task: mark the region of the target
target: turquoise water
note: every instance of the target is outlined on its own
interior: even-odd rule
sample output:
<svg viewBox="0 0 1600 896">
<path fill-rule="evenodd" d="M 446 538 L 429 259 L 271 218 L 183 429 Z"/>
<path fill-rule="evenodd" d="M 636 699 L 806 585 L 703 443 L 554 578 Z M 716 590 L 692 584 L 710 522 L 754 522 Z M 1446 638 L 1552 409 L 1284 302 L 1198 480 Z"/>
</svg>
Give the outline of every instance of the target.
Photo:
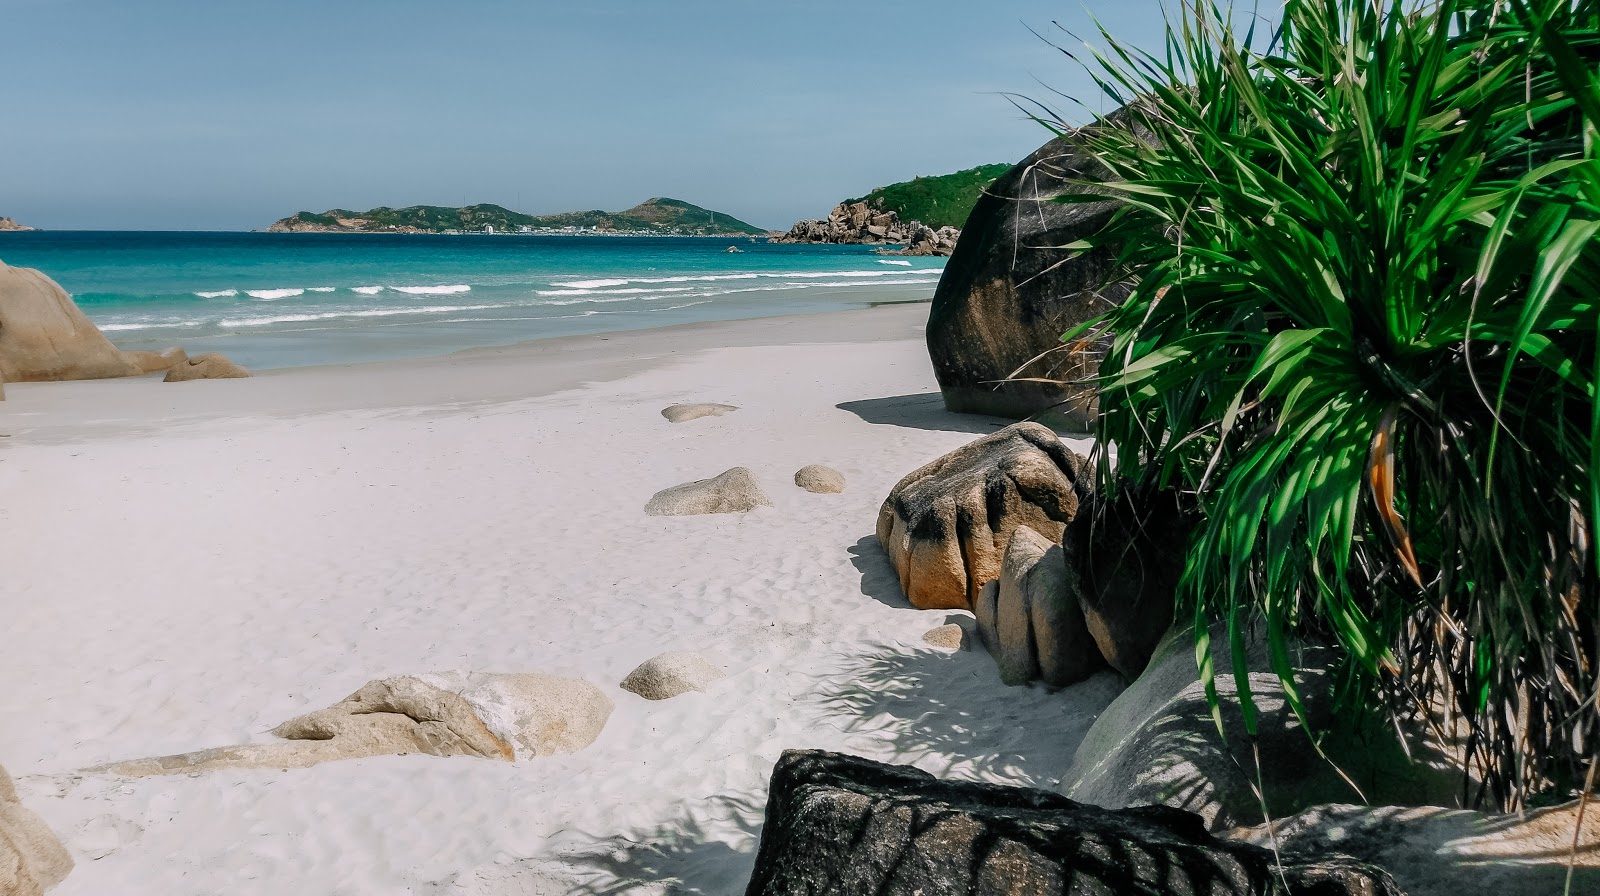
<svg viewBox="0 0 1600 896">
<path fill-rule="evenodd" d="M 37 233 L 0 233 L 0 261 L 40 269 L 59 282 L 107 335 L 124 349 L 159 349 L 180 344 L 190 352 L 219 351 L 249 367 L 270 368 L 417 357 L 543 338 L 705 321 L 839 310 L 879 303 L 930 299 L 945 259 L 880 257 L 867 247 L 780 245 L 735 238 L 670 238 L 209 233 Z"/>
</svg>

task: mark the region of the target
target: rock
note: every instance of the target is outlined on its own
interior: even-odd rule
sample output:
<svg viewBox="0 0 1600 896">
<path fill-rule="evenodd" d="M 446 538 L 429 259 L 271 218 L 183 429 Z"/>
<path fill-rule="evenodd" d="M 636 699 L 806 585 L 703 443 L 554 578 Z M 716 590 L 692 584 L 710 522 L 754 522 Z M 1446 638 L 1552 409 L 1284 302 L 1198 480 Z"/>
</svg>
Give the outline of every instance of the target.
<svg viewBox="0 0 1600 896">
<path fill-rule="evenodd" d="M 1137 678 L 1172 625 L 1174 598 L 1185 560 L 1184 552 L 1195 520 L 1173 492 L 1126 492 L 1107 502 L 1101 495 L 1087 495 L 1076 518 L 1068 525 L 1062 539 L 1067 565 L 1079 577 L 1077 598 L 1088 629 L 1105 661 L 1130 681 Z"/>
<path fill-rule="evenodd" d="M 1158 807 L 1109 812 L 1042 791 L 980 783 L 941 781 L 917 769 L 816 750 L 786 750 L 773 772 L 761 839 L 746 896 L 856 896 L 1007 896 L 1054 894 L 1254 896 L 1278 892 L 1269 850 L 1210 837 L 1193 814 Z M 1299 869 L 1285 870 L 1291 885 L 1300 879 Z"/>
<path fill-rule="evenodd" d="M 602 691 L 581 680 L 534 674 L 449 673 L 440 675 L 406 676 L 372 681 L 336 705 L 292 719 L 272 730 L 283 742 L 239 745 L 108 765 L 96 771 L 135 776 L 198 772 L 230 768 L 304 768 L 324 762 L 384 755 L 419 753 L 436 756 L 466 756 L 507 761 L 575 751 L 594 742 L 614 707 Z"/>
<path fill-rule="evenodd" d="M 1500 896 L 1541 896 L 1563 892 L 1577 821 L 1577 802 L 1518 815 L 1492 815 L 1470 811 L 1427 807 L 1318 806 L 1287 818 L 1274 819 L 1272 833 L 1263 826 L 1230 831 L 1227 836 L 1265 847 L 1275 845 L 1287 855 L 1312 854 L 1335 850 L 1367 863 L 1387 868 L 1409 896 L 1462 896 L 1479 893 Z M 1600 893 L 1600 804 L 1591 796 L 1578 845 L 1571 893 Z"/>
<path fill-rule="evenodd" d="M 244 378 L 252 376 L 248 370 L 230 361 L 219 353 L 207 353 L 188 358 L 182 363 L 176 364 L 167 370 L 164 382 L 179 382 L 204 379 L 235 378 Z"/>
<path fill-rule="evenodd" d="M 794 482 L 799 487 L 813 493 L 826 494 L 842 493 L 845 489 L 846 481 L 842 473 L 826 466 L 813 464 L 802 468 L 795 473 Z"/>
<path fill-rule="evenodd" d="M 0 217 L 0 232 L 27 232 L 34 231 L 36 228 L 22 224 L 9 217 Z"/>
<path fill-rule="evenodd" d="M 1053 687 L 1064 687 L 1086 679 L 1104 665 L 1077 603 L 1076 576 L 1069 570 L 1062 548 L 1026 526 L 1017 526 L 1007 549 L 999 577 L 993 588 L 993 606 L 989 631 L 980 626 L 980 634 L 999 665 L 1002 682 L 1017 686 L 1037 679 Z"/>
<path fill-rule="evenodd" d="M 37 896 L 63 881 L 75 866 L 72 858 L 56 836 L 40 818 L 21 804 L 11 779 L 4 769 L 0 767 L 0 894 L 7 896 Z"/>
<path fill-rule="evenodd" d="M 37 270 L 8 266 L 0 262 L 0 377 L 9 382 L 35 382 L 132 376 L 141 372 L 96 328 L 61 287 Z"/>
<path fill-rule="evenodd" d="M 770 242 L 787 243 L 875 244 L 888 243 L 911 243 L 906 248 L 899 250 L 878 250 L 884 255 L 950 255 L 960 235 L 959 229 L 947 226 L 935 231 L 918 222 L 901 222 L 896 211 L 875 209 L 863 201 L 849 204 L 841 203 L 830 212 L 826 219 L 797 221 L 788 233 L 772 238 Z"/>
<path fill-rule="evenodd" d="M 929 645 L 943 649 L 952 650 L 962 649 L 965 645 L 966 631 L 964 627 L 957 623 L 946 623 L 930 630 L 922 636 L 922 640 Z"/>
<path fill-rule="evenodd" d="M 969 216 L 937 286 L 926 331 L 928 350 L 947 407 L 952 411 L 1019 418 L 1054 409 L 1063 425 L 1087 430 L 1097 414 L 1096 391 L 1087 381 L 1098 370 L 1097 353 L 1105 347 L 1088 341 L 1062 348 L 1062 334 L 1126 298 L 1127 286 L 1104 284 L 1114 267 L 1114 253 L 1102 248 L 1082 253 L 1067 246 L 1102 229 L 1117 205 L 1113 202 L 1063 203 L 1056 198 L 1087 189 L 1074 182 L 1103 180 L 1105 173 L 1079 145 L 1077 136 L 1070 134 L 1046 144 L 987 187 Z M 1057 383 L 1007 380 L 1021 368 L 1019 377 L 1061 381 Z M 1124 112 L 1109 117 L 1114 124 L 1125 119 Z"/>
<path fill-rule="evenodd" d="M 920 609 L 973 609 L 982 585 L 999 577 L 1002 555 L 1018 525 L 1027 525 L 1054 542 L 1078 511 L 1078 488 L 1087 486 L 1085 460 L 1068 450 L 1050 429 L 1034 423 L 1019 423 L 985 436 L 910 473 L 894 487 L 878 513 L 877 536 L 899 576 L 908 601 Z"/>
<path fill-rule="evenodd" d="M 715 403 L 697 403 L 693 404 L 680 404 L 669 406 L 661 411 L 662 416 L 672 423 L 679 423 L 709 416 L 718 416 L 738 410 L 737 406 Z"/>
<path fill-rule="evenodd" d="M 771 502 L 760 488 L 751 471 L 743 467 L 735 467 L 713 478 L 674 486 L 657 492 L 645 506 L 646 514 L 654 516 L 670 516 L 746 512 L 758 506 L 771 506 Z"/>
<path fill-rule="evenodd" d="M 188 356 L 182 348 L 174 347 L 161 352 L 147 351 L 126 351 L 122 353 L 124 358 L 135 365 L 141 373 L 152 373 L 166 371 L 174 367 L 188 362 Z"/>
<path fill-rule="evenodd" d="M 620 684 L 623 689 L 650 700 L 665 700 L 690 691 L 703 691 L 707 685 L 726 676 L 722 670 L 698 654 L 687 652 L 668 652 L 646 661 L 632 671 Z"/>
<path fill-rule="evenodd" d="M 1394 734 L 1375 717 L 1358 728 L 1337 725 L 1331 710 L 1330 652 L 1302 644 L 1291 649 L 1297 658 L 1295 682 L 1328 759 L 1320 756 L 1286 702 L 1262 638 L 1251 639 L 1245 660 L 1258 716 L 1255 743 L 1247 735 L 1239 706 L 1226 630 L 1213 632 L 1211 645 L 1226 738 L 1218 732 L 1196 665 L 1193 630 L 1177 629 L 1162 641 L 1144 672 L 1103 711 L 1082 740 L 1059 789 L 1068 797 L 1113 809 L 1158 804 L 1195 812 L 1214 830 L 1262 822 L 1263 806 L 1255 791 L 1256 756 L 1263 757 L 1260 782 L 1268 815 L 1279 819 L 1313 805 L 1362 799 L 1339 772 L 1353 780 L 1368 800 L 1409 805 L 1450 804 L 1461 787 L 1460 773 L 1449 769 L 1446 757 L 1417 735 L 1410 746 L 1420 759 L 1409 760 Z"/>
</svg>

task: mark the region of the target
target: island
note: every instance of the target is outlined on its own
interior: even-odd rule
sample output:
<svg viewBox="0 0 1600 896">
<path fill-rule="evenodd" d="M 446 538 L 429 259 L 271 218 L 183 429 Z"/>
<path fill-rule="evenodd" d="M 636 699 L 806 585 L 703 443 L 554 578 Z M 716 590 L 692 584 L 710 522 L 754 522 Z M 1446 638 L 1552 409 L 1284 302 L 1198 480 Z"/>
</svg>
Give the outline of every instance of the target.
<svg viewBox="0 0 1600 896">
<path fill-rule="evenodd" d="M 0 232 L 27 232 L 36 230 L 36 228 L 22 224 L 9 217 L 0 217 Z"/>
<path fill-rule="evenodd" d="M 437 206 L 381 207 L 362 212 L 336 208 L 320 213 L 303 211 L 272 223 L 267 232 L 286 233 L 460 233 L 582 235 L 759 236 L 769 232 L 729 215 L 674 199 L 657 197 L 621 212 L 577 211 L 542 215 L 526 215 L 495 204 L 478 204 L 455 209 Z"/>
</svg>

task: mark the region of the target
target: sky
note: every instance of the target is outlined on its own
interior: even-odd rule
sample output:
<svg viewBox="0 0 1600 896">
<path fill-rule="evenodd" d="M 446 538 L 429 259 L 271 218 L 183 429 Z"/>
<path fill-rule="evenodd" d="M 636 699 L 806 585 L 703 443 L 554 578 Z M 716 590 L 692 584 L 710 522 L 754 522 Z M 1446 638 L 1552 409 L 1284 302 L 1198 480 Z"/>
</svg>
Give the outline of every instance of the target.
<svg viewBox="0 0 1600 896">
<path fill-rule="evenodd" d="M 655 195 L 677 198 L 778 230 L 879 185 L 991 163 L 1018 161 L 1051 136 L 1007 101 L 1006 92 L 1050 100 L 1081 122 L 1088 113 L 1068 106 L 1052 90 L 1103 106 L 1083 69 L 1032 31 L 1071 47 L 1083 46 L 1054 23 L 1086 38 L 1096 20 L 1135 46 L 1158 46 L 1163 22 L 1157 0 L 1038 2 L 1034 0 L 819 0 L 757 3 L 714 0 L 451 0 L 271 0 L 0 0 L 0 214 L 46 229 L 258 230 L 298 210 L 492 202 L 530 213 L 626 208 Z"/>
</svg>

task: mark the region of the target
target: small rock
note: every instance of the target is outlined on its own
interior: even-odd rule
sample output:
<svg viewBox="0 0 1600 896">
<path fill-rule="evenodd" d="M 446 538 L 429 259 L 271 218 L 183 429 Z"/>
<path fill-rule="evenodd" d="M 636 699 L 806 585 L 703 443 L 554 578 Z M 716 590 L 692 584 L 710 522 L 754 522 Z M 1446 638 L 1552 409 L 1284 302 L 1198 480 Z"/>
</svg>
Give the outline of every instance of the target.
<svg viewBox="0 0 1600 896">
<path fill-rule="evenodd" d="M 691 691 L 703 691 L 707 685 L 726 676 L 724 672 L 700 655 L 689 652 L 668 652 L 646 661 L 632 671 L 620 684 L 623 689 L 650 700 L 664 700 Z"/>
<path fill-rule="evenodd" d="M 812 493 L 827 494 L 842 493 L 845 489 L 846 481 L 843 474 L 827 466 L 814 464 L 802 468 L 795 473 L 794 480 L 796 485 Z"/>
<path fill-rule="evenodd" d="M 771 506 L 771 502 L 761 489 L 748 468 L 735 467 L 713 478 L 674 486 L 657 492 L 645 506 L 646 515 L 667 516 L 746 512 L 758 506 Z"/>
<path fill-rule="evenodd" d="M 663 409 L 661 413 L 669 422 L 679 423 L 709 416 L 720 416 L 738 410 L 738 406 L 716 403 L 693 403 L 673 405 Z"/>
<path fill-rule="evenodd" d="M 232 362 L 219 353 L 208 353 L 188 358 L 182 363 L 177 364 L 169 368 L 163 382 L 178 382 L 205 379 L 232 378 L 244 378 L 252 376 L 248 370 Z"/>
<path fill-rule="evenodd" d="M 954 623 L 947 623 L 930 630 L 922 636 L 923 641 L 935 647 L 951 650 L 959 650 L 964 646 L 965 638 L 965 630 L 961 625 Z"/>
</svg>

